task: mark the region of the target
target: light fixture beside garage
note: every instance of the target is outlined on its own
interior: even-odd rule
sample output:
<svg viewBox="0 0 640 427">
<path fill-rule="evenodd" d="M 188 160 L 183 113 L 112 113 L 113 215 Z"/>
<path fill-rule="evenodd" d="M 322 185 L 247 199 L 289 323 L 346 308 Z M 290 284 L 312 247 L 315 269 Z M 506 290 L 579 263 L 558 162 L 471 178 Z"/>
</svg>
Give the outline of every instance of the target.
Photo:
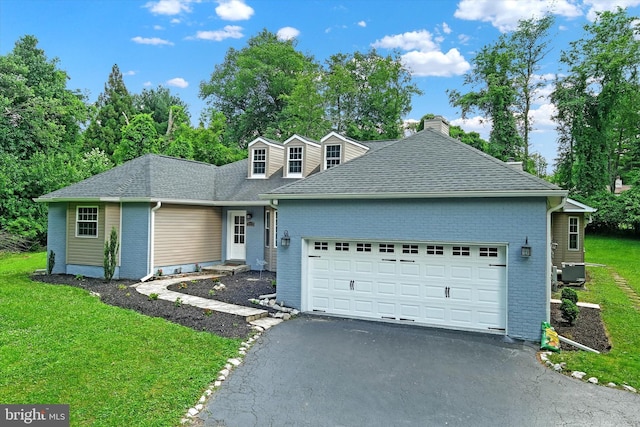
<svg viewBox="0 0 640 427">
<path fill-rule="evenodd" d="M 527 258 L 531 256 L 531 247 L 528 243 L 528 237 L 527 235 L 525 242 L 525 243 L 521 248 L 521 256 Z"/>
<path fill-rule="evenodd" d="M 281 239 L 281 246 L 284 247 L 289 247 L 290 243 L 290 237 L 287 230 L 285 230 L 284 233 L 283 237 Z"/>
</svg>

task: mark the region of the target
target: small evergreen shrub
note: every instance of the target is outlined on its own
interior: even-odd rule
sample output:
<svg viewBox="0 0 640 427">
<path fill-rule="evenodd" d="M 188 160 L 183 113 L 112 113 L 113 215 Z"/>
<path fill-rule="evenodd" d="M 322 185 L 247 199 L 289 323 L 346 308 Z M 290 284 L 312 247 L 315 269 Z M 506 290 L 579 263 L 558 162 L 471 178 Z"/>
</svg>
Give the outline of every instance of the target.
<svg viewBox="0 0 640 427">
<path fill-rule="evenodd" d="M 564 319 L 569 322 L 570 325 L 574 325 L 578 317 L 580 311 L 578 306 L 572 301 L 568 299 L 562 299 L 562 303 L 560 307 L 561 312 Z"/>
<path fill-rule="evenodd" d="M 154 300 L 157 300 L 159 296 L 159 294 L 157 293 L 150 293 L 148 299 L 152 301 Z"/>
<path fill-rule="evenodd" d="M 571 288 L 566 287 L 562 289 L 561 299 L 564 300 L 566 299 L 569 300 L 575 304 L 577 304 L 578 300 L 578 296 L 576 292 L 576 291 Z"/>
<path fill-rule="evenodd" d="M 111 281 L 114 275 L 118 260 L 118 254 L 119 248 L 118 235 L 117 231 L 114 226 L 111 230 L 109 239 L 105 242 L 104 251 L 104 258 L 103 262 L 104 272 L 104 276 L 107 281 Z"/>
</svg>

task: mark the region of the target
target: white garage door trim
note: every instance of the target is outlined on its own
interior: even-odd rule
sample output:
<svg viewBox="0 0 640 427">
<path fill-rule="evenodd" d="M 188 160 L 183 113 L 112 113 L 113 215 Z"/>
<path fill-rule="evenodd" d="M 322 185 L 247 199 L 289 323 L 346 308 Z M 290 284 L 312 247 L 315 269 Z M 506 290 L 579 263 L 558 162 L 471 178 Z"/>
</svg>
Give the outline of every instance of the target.
<svg viewBox="0 0 640 427">
<path fill-rule="evenodd" d="M 505 334 L 507 322 L 507 245 L 503 243 L 467 243 L 367 241 L 308 238 L 303 246 L 302 285 L 302 310 L 340 316 L 398 322 L 404 322 L 455 329 Z"/>
</svg>

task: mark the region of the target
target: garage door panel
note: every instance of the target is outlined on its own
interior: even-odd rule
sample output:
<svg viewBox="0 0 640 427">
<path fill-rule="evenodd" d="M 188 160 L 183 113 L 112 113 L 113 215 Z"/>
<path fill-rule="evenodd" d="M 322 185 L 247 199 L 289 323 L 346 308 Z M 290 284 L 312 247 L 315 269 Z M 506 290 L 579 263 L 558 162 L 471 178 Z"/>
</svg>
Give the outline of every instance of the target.
<svg viewBox="0 0 640 427">
<path fill-rule="evenodd" d="M 310 242 L 306 284 L 308 284 L 307 301 L 311 309 L 342 315 L 376 319 L 410 320 L 420 324 L 489 331 L 504 330 L 506 323 L 506 248 L 493 246 L 415 243 L 395 243 L 395 253 L 389 251 L 389 242 L 355 242 L 326 240 L 327 250 L 319 250 Z M 361 251 L 347 251 L 345 247 L 365 248 Z M 389 252 L 379 253 L 383 249 Z"/>
</svg>

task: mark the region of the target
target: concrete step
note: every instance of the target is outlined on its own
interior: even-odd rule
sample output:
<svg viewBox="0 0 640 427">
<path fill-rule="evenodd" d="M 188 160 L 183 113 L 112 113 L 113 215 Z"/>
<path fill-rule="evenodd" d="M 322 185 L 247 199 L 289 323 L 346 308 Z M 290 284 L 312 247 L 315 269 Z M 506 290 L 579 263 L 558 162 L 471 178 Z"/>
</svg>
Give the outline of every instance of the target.
<svg viewBox="0 0 640 427">
<path fill-rule="evenodd" d="M 202 270 L 209 273 L 227 276 L 231 276 L 237 273 L 245 272 L 250 270 L 250 266 L 245 264 L 235 265 L 221 264 L 223 265 L 218 265 L 203 267 Z"/>
</svg>

